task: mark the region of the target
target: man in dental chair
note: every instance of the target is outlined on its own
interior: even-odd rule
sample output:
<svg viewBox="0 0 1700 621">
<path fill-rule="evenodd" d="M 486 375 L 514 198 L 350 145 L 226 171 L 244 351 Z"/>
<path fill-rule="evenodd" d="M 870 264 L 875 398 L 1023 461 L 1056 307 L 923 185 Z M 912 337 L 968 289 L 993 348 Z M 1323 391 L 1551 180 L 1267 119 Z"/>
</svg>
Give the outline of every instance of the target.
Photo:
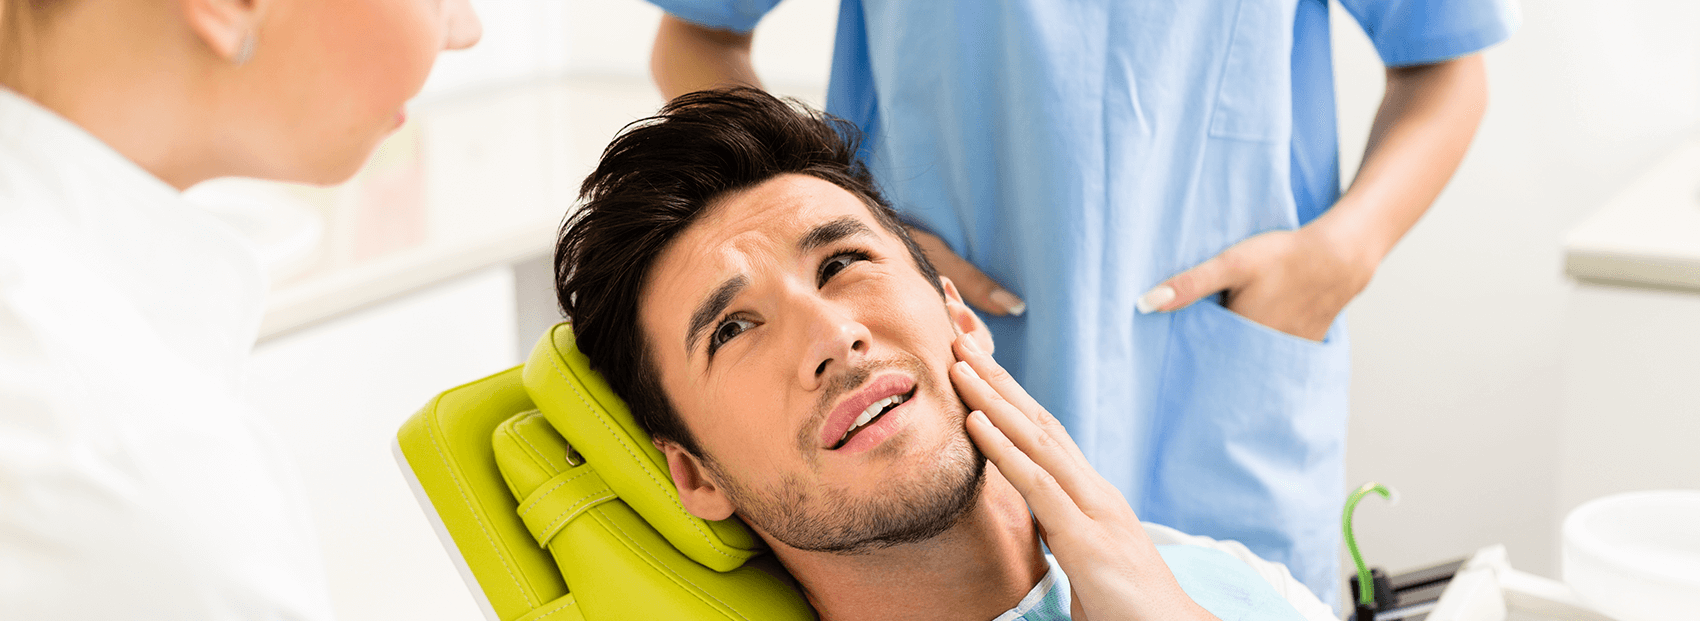
<svg viewBox="0 0 1700 621">
<path fill-rule="evenodd" d="M 993 361 L 991 338 L 949 280 L 938 276 L 858 162 L 855 128 L 753 89 L 741 88 L 688 94 L 620 134 L 584 185 L 583 204 L 563 229 L 557 253 L 557 288 L 581 349 L 656 441 L 687 511 L 713 521 L 736 515 L 768 543 L 822 619 L 1279 619 L 1331 619 L 1328 609 L 1285 571 L 1230 542 L 1215 542 L 1140 523 L 1121 494 L 1090 467 L 1060 424 Z M 1189 545 L 1154 546 L 1152 536 Z"/>
</svg>

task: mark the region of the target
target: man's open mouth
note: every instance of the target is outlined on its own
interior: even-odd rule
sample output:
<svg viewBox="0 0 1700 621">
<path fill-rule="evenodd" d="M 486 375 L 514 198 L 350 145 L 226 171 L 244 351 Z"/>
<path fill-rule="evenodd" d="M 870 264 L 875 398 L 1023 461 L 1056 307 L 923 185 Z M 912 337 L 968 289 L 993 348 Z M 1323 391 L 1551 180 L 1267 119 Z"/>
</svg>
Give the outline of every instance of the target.
<svg viewBox="0 0 1700 621">
<path fill-rule="evenodd" d="M 884 398 L 871 404 L 859 414 L 845 434 L 829 449 L 836 450 L 844 446 L 857 433 L 878 421 L 888 412 L 911 399 L 915 392 L 916 388 L 911 388 L 908 392 Z"/>
</svg>

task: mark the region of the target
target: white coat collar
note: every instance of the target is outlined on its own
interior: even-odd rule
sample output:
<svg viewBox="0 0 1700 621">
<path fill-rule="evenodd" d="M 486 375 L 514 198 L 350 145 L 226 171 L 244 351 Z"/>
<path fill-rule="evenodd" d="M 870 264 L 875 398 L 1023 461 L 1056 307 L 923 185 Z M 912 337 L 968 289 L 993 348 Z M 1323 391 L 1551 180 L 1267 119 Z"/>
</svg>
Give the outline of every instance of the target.
<svg viewBox="0 0 1700 621">
<path fill-rule="evenodd" d="M 183 200 L 180 193 L 69 120 L 12 91 L 0 87 L 0 218 L 13 235 L 32 236 L 22 243 L 51 244 L 55 248 L 11 259 L 34 264 L 36 273 L 74 269 L 101 282 L 97 285 L 77 278 L 82 286 L 95 286 L 113 313 L 131 309 L 163 342 L 193 364 L 234 384 L 257 333 L 264 300 L 265 280 L 254 247 L 217 218 Z"/>
<path fill-rule="evenodd" d="M 85 183 L 92 179 L 100 179 L 134 193 L 138 200 L 148 202 L 174 202 L 179 200 L 180 192 L 132 162 L 103 142 L 66 118 L 7 88 L 0 87 L 0 144 L 26 154 L 26 159 L 40 162 L 33 172 L 44 175 L 39 181 L 57 184 L 68 183 Z"/>
</svg>

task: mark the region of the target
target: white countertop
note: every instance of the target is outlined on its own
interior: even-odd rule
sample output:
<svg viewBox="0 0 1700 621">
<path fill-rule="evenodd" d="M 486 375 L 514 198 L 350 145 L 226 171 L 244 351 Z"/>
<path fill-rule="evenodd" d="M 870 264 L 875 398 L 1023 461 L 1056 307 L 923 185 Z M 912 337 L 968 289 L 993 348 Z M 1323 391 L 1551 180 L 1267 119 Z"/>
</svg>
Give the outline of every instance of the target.
<svg viewBox="0 0 1700 621">
<path fill-rule="evenodd" d="M 576 198 L 578 186 L 617 131 L 627 123 L 653 113 L 663 101 L 647 80 L 577 77 L 545 80 L 440 99 L 411 108 L 409 121 L 382 144 L 360 173 L 344 185 L 323 188 L 247 180 L 220 180 L 191 191 L 190 197 L 255 197 L 299 214 L 302 206 L 318 216 L 312 224 L 323 235 L 294 230 L 295 247 L 284 250 L 261 248 L 274 278 L 260 336 L 264 340 L 479 269 L 552 254 L 557 229 Z"/>
<path fill-rule="evenodd" d="M 1568 233 L 1565 244 L 1567 274 L 1582 282 L 1700 293 L 1700 137 L 1686 142 Z"/>
</svg>

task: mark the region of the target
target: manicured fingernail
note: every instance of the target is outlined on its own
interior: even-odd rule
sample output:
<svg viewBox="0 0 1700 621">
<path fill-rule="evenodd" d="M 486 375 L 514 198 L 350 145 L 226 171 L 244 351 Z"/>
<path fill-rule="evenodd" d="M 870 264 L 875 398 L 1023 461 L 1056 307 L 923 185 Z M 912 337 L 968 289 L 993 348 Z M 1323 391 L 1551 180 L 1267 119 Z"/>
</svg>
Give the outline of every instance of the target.
<svg viewBox="0 0 1700 621">
<path fill-rule="evenodd" d="M 976 379 L 979 379 L 978 375 L 968 363 L 964 361 L 960 361 L 956 363 L 965 374 Z"/>
<path fill-rule="evenodd" d="M 1023 315 L 1026 309 L 1026 305 L 1024 301 L 1007 291 L 1002 289 L 995 289 L 989 294 L 990 300 L 1005 309 L 1008 314 L 1014 316 L 1019 316 Z"/>
<path fill-rule="evenodd" d="M 1149 314 L 1175 299 L 1176 293 L 1171 287 L 1164 285 L 1152 289 L 1140 297 L 1136 304 L 1137 310 L 1142 314 Z"/>
<path fill-rule="evenodd" d="M 983 352 L 978 347 L 974 337 L 970 335 L 965 335 L 962 337 L 962 347 L 970 353 L 978 355 Z"/>
<path fill-rule="evenodd" d="M 975 410 L 970 413 L 969 417 L 977 419 L 981 423 L 990 425 L 990 421 L 982 411 L 978 410 Z"/>
</svg>

